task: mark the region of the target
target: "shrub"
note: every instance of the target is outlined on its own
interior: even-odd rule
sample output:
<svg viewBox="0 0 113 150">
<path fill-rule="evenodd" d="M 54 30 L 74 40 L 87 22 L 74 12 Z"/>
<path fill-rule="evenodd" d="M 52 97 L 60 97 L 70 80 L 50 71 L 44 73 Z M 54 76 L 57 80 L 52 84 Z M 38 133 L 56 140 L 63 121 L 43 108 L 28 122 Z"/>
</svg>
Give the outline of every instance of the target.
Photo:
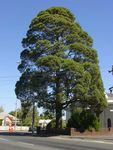
<svg viewBox="0 0 113 150">
<path fill-rule="evenodd" d="M 46 129 L 49 129 L 47 130 L 51 129 L 55 129 L 56 121 L 54 118 L 47 126 Z M 64 129 L 66 127 L 66 123 L 62 120 L 62 128 Z"/>
<path fill-rule="evenodd" d="M 0 120 L 0 127 L 2 125 L 2 121 L 4 120 Z"/>
<path fill-rule="evenodd" d="M 52 121 L 48 123 L 46 129 L 51 130 L 49 129 L 54 129 L 55 127 L 55 119 L 52 119 L 54 120 L 50 120 Z"/>
<path fill-rule="evenodd" d="M 100 121 L 98 117 L 97 117 L 93 114 L 87 110 L 84 111 L 84 110 L 81 112 L 74 112 L 68 122 L 67 127 L 72 127 L 77 129 L 78 131 L 83 132 L 86 130 L 90 130 L 91 131 L 93 129 L 97 130 L 95 131 L 99 130 L 100 126 Z"/>
</svg>

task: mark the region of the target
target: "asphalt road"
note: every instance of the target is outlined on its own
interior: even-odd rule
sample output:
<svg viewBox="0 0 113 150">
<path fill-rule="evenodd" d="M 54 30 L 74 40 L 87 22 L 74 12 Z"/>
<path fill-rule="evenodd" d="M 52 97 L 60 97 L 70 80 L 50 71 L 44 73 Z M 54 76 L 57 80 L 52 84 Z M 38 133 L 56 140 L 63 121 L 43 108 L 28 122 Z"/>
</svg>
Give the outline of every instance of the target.
<svg viewBox="0 0 113 150">
<path fill-rule="evenodd" d="M 0 150 L 113 150 L 113 143 L 110 141 L 101 141 L 97 140 L 83 139 L 73 139 L 58 137 L 41 137 L 23 136 L 12 136 L 4 135 L 6 136 L 0 135 Z"/>
</svg>

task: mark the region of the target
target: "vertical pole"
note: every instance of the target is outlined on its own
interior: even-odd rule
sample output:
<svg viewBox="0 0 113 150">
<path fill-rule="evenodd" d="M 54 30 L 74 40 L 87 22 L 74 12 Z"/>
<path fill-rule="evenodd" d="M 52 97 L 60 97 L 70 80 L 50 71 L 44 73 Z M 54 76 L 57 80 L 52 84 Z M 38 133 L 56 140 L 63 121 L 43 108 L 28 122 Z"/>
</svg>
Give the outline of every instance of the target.
<svg viewBox="0 0 113 150">
<path fill-rule="evenodd" d="M 32 118 L 32 134 L 34 134 L 34 129 L 35 117 L 35 102 L 33 100 L 33 105 Z"/>
<path fill-rule="evenodd" d="M 15 108 L 15 130 L 16 132 L 16 127 L 17 123 L 16 125 L 17 119 L 17 101 L 16 99 Z"/>
</svg>

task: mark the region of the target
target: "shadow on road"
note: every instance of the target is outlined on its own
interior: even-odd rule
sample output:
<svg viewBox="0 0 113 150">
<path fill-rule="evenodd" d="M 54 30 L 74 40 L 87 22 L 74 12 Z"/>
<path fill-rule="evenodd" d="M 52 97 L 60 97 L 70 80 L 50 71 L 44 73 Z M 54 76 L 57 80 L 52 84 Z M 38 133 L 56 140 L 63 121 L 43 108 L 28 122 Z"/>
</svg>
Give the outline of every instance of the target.
<svg viewBox="0 0 113 150">
<path fill-rule="evenodd" d="M 49 133 L 41 132 L 37 134 L 37 133 L 32 134 L 32 132 L 0 132 L 0 135 L 5 136 L 31 136 L 42 137 L 46 137 L 59 136 L 59 134 L 53 134 Z"/>
<path fill-rule="evenodd" d="M 32 136 L 32 133 L 30 132 L 0 132 L 0 135 L 7 136 Z"/>
</svg>

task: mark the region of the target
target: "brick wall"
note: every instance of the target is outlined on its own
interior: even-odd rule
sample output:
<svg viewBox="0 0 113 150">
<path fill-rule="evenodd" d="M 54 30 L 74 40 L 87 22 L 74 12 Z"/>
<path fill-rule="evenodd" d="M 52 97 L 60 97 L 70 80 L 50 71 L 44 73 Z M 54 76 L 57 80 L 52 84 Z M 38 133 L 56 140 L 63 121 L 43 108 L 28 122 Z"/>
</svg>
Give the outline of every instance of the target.
<svg viewBox="0 0 113 150">
<path fill-rule="evenodd" d="M 71 128 L 70 131 L 70 135 L 73 136 L 90 136 L 103 135 L 108 135 L 113 134 L 113 128 L 107 129 L 109 128 L 103 128 L 98 131 L 88 131 L 82 132 L 82 133 L 77 131 L 75 128 Z"/>
</svg>

